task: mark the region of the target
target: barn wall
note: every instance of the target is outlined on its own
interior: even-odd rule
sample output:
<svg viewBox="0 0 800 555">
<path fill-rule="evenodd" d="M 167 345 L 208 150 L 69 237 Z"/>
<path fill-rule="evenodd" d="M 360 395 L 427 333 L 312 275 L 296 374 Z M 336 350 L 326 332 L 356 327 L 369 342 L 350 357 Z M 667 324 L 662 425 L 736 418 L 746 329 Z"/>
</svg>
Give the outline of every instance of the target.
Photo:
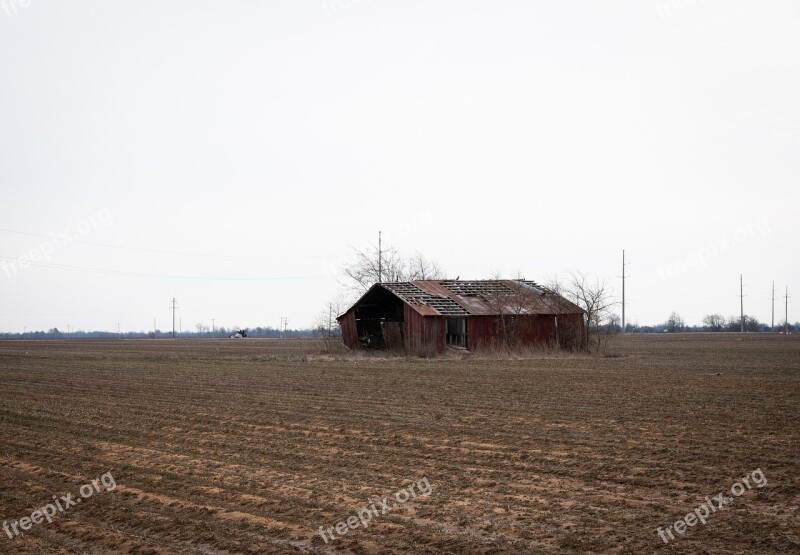
<svg viewBox="0 0 800 555">
<path fill-rule="evenodd" d="M 422 356 L 430 356 L 445 352 L 445 325 L 444 318 L 439 316 L 423 316 L 406 304 L 404 311 L 406 351 L 411 354 Z"/>
<path fill-rule="evenodd" d="M 497 318 L 493 316 L 470 316 L 467 321 L 467 348 L 471 351 L 477 351 L 489 348 L 494 344 L 495 332 L 497 328 Z"/>
<path fill-rule="evenodd" d="M 381 335 L 387 343 L 384 347 L 392 350 L 403 349 L 410 354 L 420 356 L 430 356 L 446 352 L 446 317 L 421 314 L 411 306 L 392 297 L 385 298 L 393 307 L 382 309 L 383 302 L 374 303 L 377 298 L 373 296 L 368 317 L 384 319 L 383 312 L 392 317 L 380 323 Z M 585 318 L 583 314 L 559 314 L 518 316 L 515 320 L 517 345 L 541 345 L 559 343 L 562 348 L 582 349 L 585 341 Z M 504 346 L 501 328 L 501 316 L 467 316 L 467 349 L 474 351 Z M 355 317 L 359 306 L 354 306 L 341 317 L 342 341 L 348 348 L 356 350 L 363 348 L 359 339 L 359 327 Z"/>
<path fill-rule="evenodd" d="M 584 346 L 586 329 L 585 318 L 584 314 L 566 314 L 558 316 L 559 334 L 559 340 L 561 348 L 581 350 Z"/>
<path fill-rule="evenodd" d="M 514 334 L 520 345 L 544 345 L 556 342 L 556 321 L 554 315 L 525 315 L 516 317 L 516 329 Z M 474 351 L 496 347 L 502 345 L 501 321 L 499 316 L 473 316 L 468 318 L 468 349 Z"/>
<path fill-rule="evenodd" d="M 342 338 L 344 345 L 350 349 L 356 350 L 361 348 L 360 342 L 358 340 L 357 326 L 355 316 L 355 310 L 351 309 L 344 315 L 343 315 L 339 321 L 342 332 Z"/>
<path fill-rule="evenodd" d="M 555 315 L 531 315 L 529 316 L 521 316 L 518 320 L 518 328 L 516 334 L 520 342 L 524 345 L 553 345 L 556 341 L 556 319 Z"/>
</svg>

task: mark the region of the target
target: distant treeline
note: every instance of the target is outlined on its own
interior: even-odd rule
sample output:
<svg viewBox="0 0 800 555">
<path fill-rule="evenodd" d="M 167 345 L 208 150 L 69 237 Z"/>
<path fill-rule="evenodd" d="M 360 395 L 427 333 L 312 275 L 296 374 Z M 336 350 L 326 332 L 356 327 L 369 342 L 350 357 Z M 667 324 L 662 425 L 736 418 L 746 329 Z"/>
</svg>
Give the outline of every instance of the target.
<svg viewBox="0 0 800 555">
<path fill-rule="evenodd" d="M 648 325 L 626 324 L 625 329 L 626 333 L 678 333 L 741 332 L 741 324 L 739 319 L 731 319 L 712 322 L 712 324 L 696 325 L 686 325 L 680 318 L 674 319 L 670 318 L 666 323 L 654 325 Z M 770 324 L 759 322 L 754 318 L 745 317 L 744 332 L 769 332 L 773 331 Z M 621 326 L 617 324 L 607 324 L 601 327 L 605 332 L 614 334 L 623 332 Z M 784 322 L 775 324 L 774 333 L 784 333 Z M 800 321 L 786 327 L 790 333 L 800 329 Z"/>
<path fill-rule="evenodd" d="M 104 339 L 163 339 L 172 338 L 172 330 L 167 330 L 128 332 L 119 333 L 104 331 L 84 331 L 80 330 L 68 332 L 55 328 L 45 331 L 31 331 L 23 333 L 0 333 L 0 339 Z M 312 329 L 288 329 L 284 331 L 269 327 L 255 327 L 257 328 L 219 328 L 214 331 L 194 331 L 184 330 L 180 332 L 176 330 L 175 337 L 186 338 L 227 338 L 233 336 L 242 329 L 246 331 L 247 337 L 273 338 L 299 338 L 320 337 L 327 334 L 328 330 Z M 332 332 L 336 334 L 338 328 Z"/>
<path fill-rule="evenodd" d="M 704 318 L 704 325 L 685 325 L 681 317 L 673 312 L 666 323 L 653 325 L 626 324 L 626 333 L 663 333 L 740 332 L 740 320 L 734 317 L 724 318 L 718 315 L 709 315 Z M 172 330 L 164 330 L 114 333 L 106 331 L 72 331 L 68 332 L 55 328 L 45 331 L 34 331 L 22 333 L 0 333 L 0 340 L 41 339 L 172 339 Z M 294 338 L 337 337 L 341 335 L 341 330 L 337 325 L 329 329 L 320 327 L 311 329 L 288 329 L 284 331 L 269 327 L 244 328 L 247 337 L 268 338 Z M 243 328 L 221 328 L 211 331 L 202 326 L 200 331 L 175 331 L 176 338 L 228 338 L 237 334 Z M 745 332 L 771 332 L 770 325 L 759 321 L 753 317 L 745 316 Z M 623 331 L 615 318 L 600 327 L 600 331 L 607 334 L 617 334 Z M 800 321 L 788 325 L 788 331 L 792 332 L 800 330 Z M 784 332 L 784 323 L 775 324 L 775 333 Z"/>
<path fill-rule="evenodd" d="M 708 326 L 697 325 L 672 327 L 665 324 L 640 326 L 638 325 L 626 324 L 626 333 L 658 333 L 667 332 L 674 333 L 678 332 L 683 333 L 736 332 L 741 332 L 739 323 L 734 326 L 727 326 L 723 328 L 712 328 Z M 745 332 L 768 332 L 772 331 L 769 324 L 760 323 L 757 325 L 745 325 Z M 800 329 L 800 322 L 788 325 L 788 331 L 793 332 Z M 781 325 L 775 324 L 775 333 L 781 333 L 785 330 L 782 322 Z M 621 333 L 621 326 L 615 326 L 610 333 Z"/>
</svg>

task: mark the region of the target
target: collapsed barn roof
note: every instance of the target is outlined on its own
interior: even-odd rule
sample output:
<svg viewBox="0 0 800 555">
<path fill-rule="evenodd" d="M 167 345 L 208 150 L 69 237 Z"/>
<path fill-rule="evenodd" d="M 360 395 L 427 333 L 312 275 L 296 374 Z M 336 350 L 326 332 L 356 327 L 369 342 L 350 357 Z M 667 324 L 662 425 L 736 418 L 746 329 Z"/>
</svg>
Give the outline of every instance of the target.
<svg viewBox="0 0 800 555">
<path fill-rule="evenodd" d="M 419 281 L 383 283 L 376 284 L 355 304 L 358 305 L 367 300 L 379 288 L 390 292 L 423 316 L 488 316 L 506 314 L 583 314 L 582 309 L 560 295 L 533 281 L 523 280 L 477 280 L 473 281 L 451 280 L 423 280 Z"/>
</svg>

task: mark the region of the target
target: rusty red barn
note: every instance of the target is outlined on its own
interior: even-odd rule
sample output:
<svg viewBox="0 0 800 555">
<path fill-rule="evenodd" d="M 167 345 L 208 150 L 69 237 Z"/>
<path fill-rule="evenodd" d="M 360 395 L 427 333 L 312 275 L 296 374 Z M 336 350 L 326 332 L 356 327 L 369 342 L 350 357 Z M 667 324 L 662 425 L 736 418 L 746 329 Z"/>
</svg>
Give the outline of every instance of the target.
<svg viewBox="0 0 800 555">
<path fill-rule="evenodd" d="M 585 331 L 585 311 L 563 297 L 532 281 L 520 280 L 483 280 L 477 281 L 430 280 L 375 284 L 346 312 L 337 319 L 340 324 L 345 345 L 352 349 L 386 349 L 426 356 L 442 353 L 450 346 L 475 351 L 498 346 L 553 345 L 576 347 L 582 345 Z"/>
</svg>

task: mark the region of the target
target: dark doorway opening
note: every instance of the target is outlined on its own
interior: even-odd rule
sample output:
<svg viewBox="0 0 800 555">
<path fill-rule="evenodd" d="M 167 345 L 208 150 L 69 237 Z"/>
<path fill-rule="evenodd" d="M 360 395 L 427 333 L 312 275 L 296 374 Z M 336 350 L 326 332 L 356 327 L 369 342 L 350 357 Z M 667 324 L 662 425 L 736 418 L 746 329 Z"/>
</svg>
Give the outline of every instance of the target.
<svg viewBox="0 0 800 555">
<path fill-rule="evenodd" d="M 403 330 L 404 314 L 404 304 L 398 297 L 382 288 L 377 288 L 369 297 L 364 298 L 356 310 L 355 316 L 358 338 L 362 348 L 369 350 L 402 350 L 404 346 L 404 334 Z"/>
<path fill-rule="evenodd" d="M 446 345 L 456 347 L 467 349 L 468 348 L 467 339 L 467 317 L 448 317 L 446 320 Z"/>
</svg>

